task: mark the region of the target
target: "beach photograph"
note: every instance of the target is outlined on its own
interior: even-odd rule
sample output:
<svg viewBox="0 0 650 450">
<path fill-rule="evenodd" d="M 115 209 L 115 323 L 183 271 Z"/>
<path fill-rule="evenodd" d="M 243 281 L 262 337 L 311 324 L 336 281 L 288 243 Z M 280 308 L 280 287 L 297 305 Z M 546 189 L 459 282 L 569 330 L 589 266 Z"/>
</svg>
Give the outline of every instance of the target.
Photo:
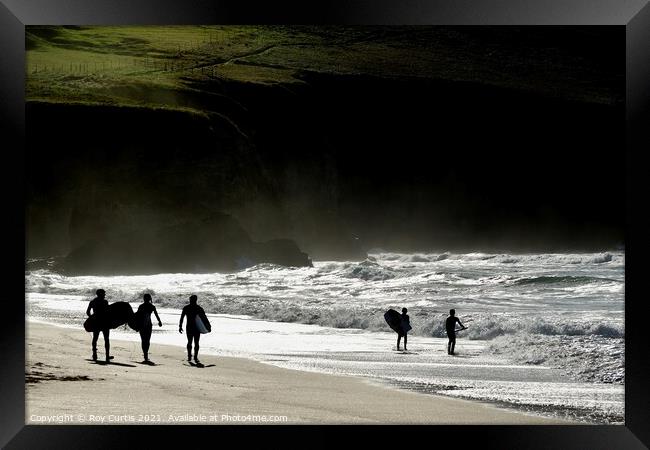
<svg viewBox="0 0 650 450">
<path fill-rule="evenodd" d="M 542 425 L 625 425 L 625 154 L 619 139 L 625 128 L 625 59 L 619 50 L 625 34 L 613 27 L 208 25 L 204 26 L 26 26 L 25 403 L 27 425 L 298 425 L 303 424 Z"/>
</svg>

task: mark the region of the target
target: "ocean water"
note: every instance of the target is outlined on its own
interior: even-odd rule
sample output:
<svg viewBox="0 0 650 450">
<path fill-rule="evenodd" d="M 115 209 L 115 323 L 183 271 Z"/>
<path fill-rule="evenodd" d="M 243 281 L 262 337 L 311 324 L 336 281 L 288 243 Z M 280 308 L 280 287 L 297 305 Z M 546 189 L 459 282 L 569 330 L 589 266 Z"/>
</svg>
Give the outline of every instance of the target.
<svg viewBox="0 0 650 450">
<path fill-rule="evenodd" d="M 363 262 L 315 262 L 313 268 L 289 268 L 266 264 L 227 274 L 162 274 L 149 276 L 69 277 L 46 270 L 26 272 L 27 313 L 30 319 L 81 328 L 87 304 L 98 287 L 106 290 L 109 301 L 130 301 L 135 310 L 145 292 L 151 293 L 166 326 L 154 329 L 152 356 L 157 342 L 185 347 L 185 339 L 177 330 L 180 310 L 191 294 L 196 294 L 213 324 L 213 332 L 202 337 L 202 353 L 247 357 L 289 368 L 363 377 L 398 388 L 477 400 L 533 413 L 594 423 L 624 423 L 624 252 L 609 252 L 582 254 L 407 254 L 376 252 Z M 385 309 L 407 307 L 413 329 L 409 334 L 408 352 L 396 352 L 396 337 L 383 320 Z M 458 334 L 455 356 L 447 356 L 444 320 L 452 307 L 468 329 Z M 131 358 L 139 358 L 138 333 L 120 328 L 112 335 L 134 341 Z M 184 349 L 179 349 L 179 359 L 183 359 Z"/>
</svg>

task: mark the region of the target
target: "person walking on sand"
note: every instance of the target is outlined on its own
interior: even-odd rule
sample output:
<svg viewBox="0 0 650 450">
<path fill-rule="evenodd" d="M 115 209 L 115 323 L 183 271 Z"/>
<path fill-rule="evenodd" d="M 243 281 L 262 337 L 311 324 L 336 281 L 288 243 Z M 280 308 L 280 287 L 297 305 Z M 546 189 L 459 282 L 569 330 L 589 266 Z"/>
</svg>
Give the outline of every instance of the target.
<svg viewBox="0 0 650 450">
<path fill-rule="evenodd" d="M 456 339 L 456 330 L 455 326 L 457 322 L 461 326 L 461 330 L 466 328 L 461 322 L 458 317 L 455 316 L 455 309 L 450 309 L 449 313 L 450 315 L 446 320 L 446 330 L 449 340 L 447 348 L 449 355 L 454 355 L 454 351 Z"/>
<path fill-rule="evenodd" d="M 187 348 L 188 362 L 191 361 L 192 340 L 194 343 L 194 361 L 197 365 L 201 363 L 198 359 L 200 333 L 196 323 L 197 316 L 201 320 L 209 332 L 211 330 L 211 326 L 205 313 L 202 307 L 197 304 L 197 295 L 191 295 L 189 299 L 190 303 L 183 308 L 182 311 L 179 324 L 179 332 L 183 334 L 183 319 L 187 316 L 186 330 L 187 342 Z"/>
<path fill-rule="evenodd" d="M 400 349 L 400 341 L 403 335 L 404 339 L 404 351 L 407 351 L 407 333 L 411 330 L 410 319 L 407 313 L 407 308 L 402 308 L 401 323 L 402 333 L 398 333 L 397 348 L 398 352 Z"/>
<path fill-rule="evenodd" d="M 105 297 L 105 291 L 99 288 L 96 292 L 96 297 L 89 302 L 86 313 L 90 318 L 92 310 L 92 315 L 97 315 L 98 323 L 101 323 L 102 319 L 101 315 L 106 312 L 109 304 Z M 92 357 L 93 361 L 97 361 L 97 343 L 100 331 L 103 335 L 105 348 L 105 358 L 107 362 L 114 358 L 110 354 L 110 344 L 109 337 L 110 329 L 107 324 L 106 324 L 93 331 L 92 346 Z"/>
<path fill-rule="evenodd" d="M 148 356 L 148 352 L 150 347 L 150 340 L 152 333 L 151 313 L 154 313 L 156 318 L 158 321 L 158 326 L 162 328 L 162 323 L 155 307 L 152 303 L 152 298 L 150 294 L 146 293 L 143 297 L 143 303 L 138 308 L 136 315 L 140 317 L 140 325 L 139 332 L 141 339 L 142 350 L 144 355 L 144 363 L 150 363 Z"/>
</svg>

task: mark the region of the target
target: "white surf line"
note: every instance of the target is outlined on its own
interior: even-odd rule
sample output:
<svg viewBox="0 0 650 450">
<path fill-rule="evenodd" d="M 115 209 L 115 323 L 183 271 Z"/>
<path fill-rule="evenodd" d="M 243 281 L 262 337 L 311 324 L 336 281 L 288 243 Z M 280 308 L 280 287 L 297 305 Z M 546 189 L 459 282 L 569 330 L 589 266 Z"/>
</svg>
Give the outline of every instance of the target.
<svg viewBox="0 0 650 450">
<path fill-rule="evenodd" d="M 476 368 L 498 368 L 521 369 L 552 370 L 550 367 L 521 365 L 515 365 L 483 364 L 456 364 L 448 363 L 426 362 L 409 362 L 403 362 L 409 366 L 438 367 L 448 367 L 463 368 L 467 367 Z M 368 364 L 377 365 L 400 365 L 394 361 L 387 361 L 365 360 L 362 361 L 329 359 L 325 361 L 329 362 L 333 361 L 351 365 L 355 364 L 362 365 Z M 297 354 L 286 353 L 281 356 L 294 357 L 299 357 L 301 354 Z M 320 354 L 324 352 L 316 352 Z"/>
</svg>

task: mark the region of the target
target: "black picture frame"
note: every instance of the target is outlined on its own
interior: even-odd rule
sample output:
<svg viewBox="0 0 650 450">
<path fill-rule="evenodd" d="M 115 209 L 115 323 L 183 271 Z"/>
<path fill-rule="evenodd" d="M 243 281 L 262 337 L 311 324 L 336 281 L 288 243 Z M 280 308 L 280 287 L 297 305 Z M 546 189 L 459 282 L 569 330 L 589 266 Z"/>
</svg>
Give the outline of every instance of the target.
<svg viewBox="0 0 650 450">
<path fill-rule="evenodd" d="M 646 448 L 650 443 L 650 398 L 645 380 L 647 376 L 647 337 L 642 324 L 645 299 L 634 292 L 641 288 L 643 260 L 648 253 L 644 234 L 633 229 L 633 224 L 642 217 L 643 201 L 633 199 L 642 189 L 644 154 L 650 147 L 650 6 L 647 1 L 593 0 L 386 0 L 310 1 L 192 0 L 0 0 L 0 113 L 5 164 L 2 180 L 7 210 L 4 223 L 11 244 L 5 274 L 10 291 L 4 299 L 6 317 L 18 317 L 24 313 L 24 303 L 15 300 L 24 297 L 24 238 L 24 191 L 25 81 L 24 25 L 181 24 L 340 24 L 523 25 L 606 25 L 626 28 L 626 54 L 626 300 L 625 304 L 626 342 L 625 426 L 423 426 L 402 428 L 365 426 L 349 427 L 309 426 L 238 427 L 176 426 L 25 426 L 25 322 L 5 320 L 1 329 L 0 445 L 7 449 L 26 448 L 130 448 L 140 441 L 152 447 L 172 442 L 174 435 L 185 436 L 191 431 L 193 440 L 224 442 L 224 437 L 243 440 L 252 436 L 266 442 L 305 441 L 337 446 L 351 435 L 356 435 L 370 445 L 402 445 L 402 433 L 408 435 L 413 445 L 440 445 L 443 436 L 452 437 L 460 445 L 480 445 L 484 448 L 584 448 L 595 449 Z"/>
</svg>

